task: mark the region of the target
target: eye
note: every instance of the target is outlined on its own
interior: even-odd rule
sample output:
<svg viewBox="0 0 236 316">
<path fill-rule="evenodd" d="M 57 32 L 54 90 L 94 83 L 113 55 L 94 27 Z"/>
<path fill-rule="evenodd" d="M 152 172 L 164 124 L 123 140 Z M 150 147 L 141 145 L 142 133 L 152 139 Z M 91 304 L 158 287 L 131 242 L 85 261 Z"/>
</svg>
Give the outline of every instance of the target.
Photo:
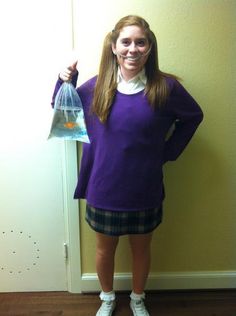
<svg viewBox="0 0 236 316">
<path fill-rule="evenodd" d="M 137 41 L 136 45 L 138 45 L 140 47 L 144 47 L 147 43 L 147 41 L 145 39 L 141 39 Z"/>
<path fill-rule="evenodd" d="M 130 45 L 130 41 L 128 39 L 124 39 L 120 42 L 125 46 L 126 46 Z"/>
</svg>

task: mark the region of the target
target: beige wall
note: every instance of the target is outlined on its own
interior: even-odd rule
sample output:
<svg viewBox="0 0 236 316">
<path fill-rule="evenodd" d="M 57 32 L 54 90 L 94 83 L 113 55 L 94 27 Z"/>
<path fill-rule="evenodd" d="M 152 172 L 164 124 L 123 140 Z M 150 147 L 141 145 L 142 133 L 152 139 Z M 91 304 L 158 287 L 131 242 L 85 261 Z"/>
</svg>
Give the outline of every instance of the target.
<svg viewBox="0 0 236 316">
<path fill-rule="evenodd" d="M 165 169 L 166 198 L 164 205 L 164 222 L 155 232 L 152 247 L 153 253 L 152 272 L 230 271 L 236 269 L 236 214 L 235 209 L 236 203 L 235 181 L 236 177 L 235 160 L 236 156 L 235 135 L 235 95 L 235 44 L 235 21 L 236 1 L 225 0 L 129 0 L 78 1 L 76 6 L 75 37 L 75 47 L 79 54 L 80 83 L 96 73 L 98 66 L 103 38 L 119 18 L 128 14 L 139 14 L 148 20 L 158 39 L 160 65 L 162 70 L 174 73 L 183 78 L 183 84 L 201 105 L 205 114 L 205 118 L 192 142 L 177 162 L 166 164 Z M 84 221 L 84 201 L 81 201 L 81 237 L 82 273 L 95 273 L 94 257 L 95 243 L 94 234 Z M 130 256 L 125 236 L 121 241 L 117 254 L 116 272 L 130 272 Z"/>
</svg>

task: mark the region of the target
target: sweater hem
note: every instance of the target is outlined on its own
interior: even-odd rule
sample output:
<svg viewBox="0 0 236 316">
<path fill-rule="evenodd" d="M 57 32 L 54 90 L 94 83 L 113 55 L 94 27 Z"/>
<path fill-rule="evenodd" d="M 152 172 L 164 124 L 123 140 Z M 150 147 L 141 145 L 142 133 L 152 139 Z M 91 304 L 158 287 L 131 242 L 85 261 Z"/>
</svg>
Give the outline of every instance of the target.
<svg viewBox="0 0 236 316">
<path fill-rule="evenodd" d="M 139 206 L 135 206 L 131 207 L 130 206 L 126 207 L 120 207 L 110 206 L 94 203 L 92 201 L 86 200 L 87 204 L 95 208 L 111 211 L 117 212 L 128 211 L 132 212 L 137 211 L 142 211 L 150 209 L 159 208 L 162 204 L 163 201 L 160 202 L 155 204 L 149 205 L 151 204 L 144 206 L 143 204 L 140 208 L 140 204 Z"/>
</svg>

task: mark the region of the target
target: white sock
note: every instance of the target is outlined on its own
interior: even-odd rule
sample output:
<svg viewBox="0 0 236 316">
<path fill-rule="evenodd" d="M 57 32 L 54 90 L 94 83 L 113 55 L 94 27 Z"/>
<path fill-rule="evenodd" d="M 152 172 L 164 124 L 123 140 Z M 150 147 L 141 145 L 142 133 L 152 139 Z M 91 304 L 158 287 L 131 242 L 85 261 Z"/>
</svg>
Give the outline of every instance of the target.
<svg viewBox="0 0 236 316">
<path fill-rule="evenodd" d="M 137 301 L 138 300 L 145 299 L 145 293 L 144 292 L 141 294 L 137 294 L 132 291 L 130 295 L 130 297 L 132 300 L 136 300 Z"/>
<path fill-rule="evenodd" d="M 114 291 L 106 292 L 102 291 L 100 294 L 100 299 L 103 301 L 111 301 L 115 300 L 115 293 Z"/>
</svg>

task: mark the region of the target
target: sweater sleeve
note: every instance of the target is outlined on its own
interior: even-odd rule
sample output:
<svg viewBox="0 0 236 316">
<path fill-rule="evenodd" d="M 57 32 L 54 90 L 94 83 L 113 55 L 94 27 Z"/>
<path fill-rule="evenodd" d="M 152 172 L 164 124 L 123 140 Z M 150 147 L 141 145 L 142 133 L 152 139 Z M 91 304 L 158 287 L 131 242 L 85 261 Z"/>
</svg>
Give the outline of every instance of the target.
<svg viewBox="0 0 236 316">
<path fill-rule="evenodd" d="M 167 105 L 169 111 L 173 114 L 175 119 L 174 128 L 172 133 L 165 143 L 164 158 L 164 163 L 167 161 L 173 161 L 177 159 L 181 154 L 193 136 L 196 130 L 203 119 L 203 113 L 200 107 L 190 94 L 186 90 L 177 80 L 174 85 L 170 94 L 170 99 Z"/>
<path fill-rule="evenodd" d="M 51 105 L 53 107 L 54 107 L 55 99 L 58 92 L 64 81 L 58 77 L 58 79 L 55 85 L 54 91 L 52 96 Z M 78 75 L 78 71 L 72 78 L 71 83 L 72 83 L 75 88 L 77 84 Z"/>
</svg>

